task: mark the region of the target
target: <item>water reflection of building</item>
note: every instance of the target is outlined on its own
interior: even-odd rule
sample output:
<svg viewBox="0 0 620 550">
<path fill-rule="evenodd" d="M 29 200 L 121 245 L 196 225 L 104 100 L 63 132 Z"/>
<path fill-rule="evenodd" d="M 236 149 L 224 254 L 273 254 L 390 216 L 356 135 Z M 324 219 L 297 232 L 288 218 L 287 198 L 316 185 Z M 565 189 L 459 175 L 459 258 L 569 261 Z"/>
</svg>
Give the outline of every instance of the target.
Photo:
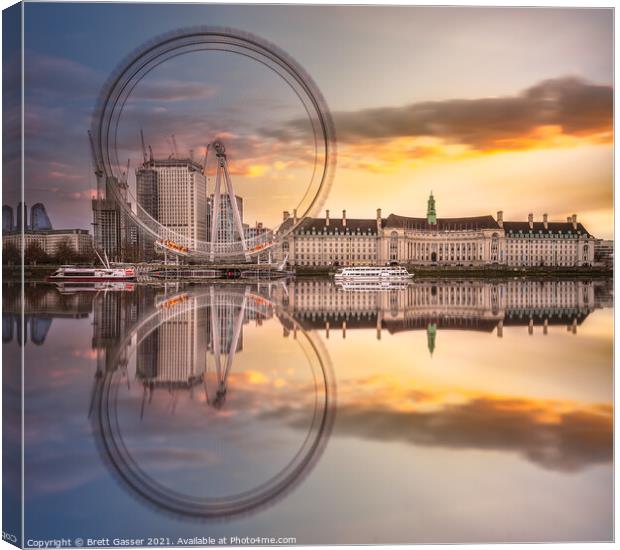
<svg viewBox="0 0 620 550">
<path fill-rule="evenodd" d="M 336 330 L 345 338 L 348 329 L 374 328 L 378 339 L 385 329 L 391 334 L 413 330 L 426 330 L 428 334 L 428 346 L 431 353 L 436 347 L 436 331 L 450 329 L 496 332 L 501 338 L 504 326 L 527 326 L 531 335 L 535 326 L 540 326 L 544 335 L 550 325 L 565 325 L 573 333 L 594 308 L 606 306 L 601 300 L 605 298 L 609 301 L 610 282 L 563 280 L 552 281 L 528 280 L 489 281 L 480 279 L 469 281 L 417 281 L 402 289 L 371 291 L 346 291 L 326 281 L 296 281 L 289 286 L 287 295 L 282 297 L 286 310 L 303 328 L 324 330 L 327 338 Z"/>
<path fill-rule="evenodd" d="M 126 366 L 127 359 L 125 350 L 118 350 L 118 344 L 135 324 L 139 318 L 142 303 L 148 295 L 153 294 L 143 287 L 138 287 L 141 292 L 101 292 L 96 294 L 93 303 L 93 326 L 92 349 L 96 351 L 98 373 L 116 369 L 120 366 Z M 122 359 L 118 359 L 119 354 Z"/>
<path fill-rule="evenodd" d="M 150 402 L 156 389 L 165 389 L 172 393 L 174 401 L 177 390 L 191 390 L 198 385 L 203 385 L 207 401 L 218 407 L 223 404 L 227 388 L 227 380 L 232 368 L 235 354 L 243 350 L 243 325 L 253 320 L 258 324 L 273 314 L 270 308 L 253 307 L 256 302 L 248 298 L 248 286 L 227 285 L 226 287 L 204 287 L 199 293 L 183 292 L 161 300 L 155 305 L 156 313 L 152 322 L 137 328 L 137 353 L 136 374 L 144 386 L 144 402 Z M 254 298 L 260 302 L 262 298 L 257 294 Z"/>
<path fill-rule="evenodd" d="M 172 309 L 162 311 L 162 323 L 153 331 L 144 334 L 145 329 L 138 330 L 137 367 L 136 365 L 137 376 L 151 387 L 161 386 L 170 387 L 190 387 L 200 382 L 206 369 L 207 335 L 206 310 L 195 308 L 195 298 L 190 298 L 189 303 L 183 304 L 181 312 Z"/>
<path fill-rule="evenodd" d="M 19 346 L 27 343 L 29 339 L 35 344 L 40 345 L 44 343 L 54 318 L 87 318 L 92 308 L 92 296 L 77 293 L 68 295 L 59 294 L 53 286 L 32 284 L 28 286 L 22 296 L 20 284 L 4 284 L 3 289 L 2 334 L 4 343 L 8 343 L 16 339 Z M 24 314 L 23 326 L 21 320 L 22 310 Z"/>
</svg>

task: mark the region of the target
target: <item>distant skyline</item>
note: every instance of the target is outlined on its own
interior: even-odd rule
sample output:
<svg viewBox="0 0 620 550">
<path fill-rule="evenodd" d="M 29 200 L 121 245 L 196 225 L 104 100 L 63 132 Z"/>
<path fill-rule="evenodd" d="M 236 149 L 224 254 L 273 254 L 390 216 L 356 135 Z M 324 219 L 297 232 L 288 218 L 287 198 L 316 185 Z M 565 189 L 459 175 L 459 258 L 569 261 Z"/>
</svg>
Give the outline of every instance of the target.
<svg viewBox="0 0 620 550">
<path fill-rule="evenodd" d="M 537 221 L 545 212 L 555 221 L 577 212 L 580 221 L 597 237 L 611 238 L 613 234 L 613 54 L 613 11 L 609 9 L 313 6 L 30 3 L 25 4 L 26 133 L 26 201 L 44 202 L 56 227 L 92 227 L 91 198 L 95 184 L 86 137 L 97 95 L 109 74 L 134 48 L 163 32 L 199 24 L 232 27 L 255 34 L 279 46 L 299 62 L 318 84 L 333 114 L 338 142 L 338 165 L 332 189 L 324 207 L 338 215 L 345 208 L 349 217 L 373 218 L 376 208 L 404 215 L 423 216 L 429 191 L 434 190 L 439 217 L 493 214 L 503 209 L 505 219 L 522 220 L 532 211 Z M 295 97 L 269 71 L 235 54 L 201 53 L 185 55 L 159 67 L 139 84 L 126 107 L 119 131 L 120 160 L 131 158 L 132 172 L 142 157 L 137 134 L 141 126 L 158 156 L 170 154 L 165 139 L 175 133 L 180 149 L 200 159 L 206 142 L 222 135 L 230 145 L 236 190 L 245 200 L 248 224 L 260 219 L 269 225 L 281 220 L 281 210 L 292 209 L 295 193 L 311 168 L 304 148 L 309 138 L 302 110 Z"/>
</svg>

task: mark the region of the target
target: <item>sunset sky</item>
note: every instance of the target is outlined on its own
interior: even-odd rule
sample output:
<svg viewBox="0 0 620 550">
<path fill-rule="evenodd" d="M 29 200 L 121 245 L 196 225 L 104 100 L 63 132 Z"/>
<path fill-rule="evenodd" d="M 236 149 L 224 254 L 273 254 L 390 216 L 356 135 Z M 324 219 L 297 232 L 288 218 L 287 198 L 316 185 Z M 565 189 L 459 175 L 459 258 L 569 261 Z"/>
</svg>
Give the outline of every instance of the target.
<svg viewBox="0 0 620 550">
<path fill-rule="evenodd" d="M 610 238 L 613 232 L 612 172 L 612 52 L 613 22 L 611 9 L 546 9 L 394 7 L 344 7 L 62 4 L 26 3 L 26 191 L 29 204 L 44 201 L 55 227 L 92 227 L 90 200 L 95 184 L 86 137 L 97 95 L 112 70 L 135 48 L 161 33 L 192 25 L 228 26 L 256 34 L 289 53 L 312 77 L 324 96 L 334 120 L 338 146 L 337 172 L 325 204 L 337 217 L 344 208 L 350 217 L 374 217 L 376 209 L 411 216 L 424 216 L 428 192 L 434 191 L 439 217 L 493 214 L 503 209 L 505 219 L 526 219 L 529 212 L 561 221 L 574 212 L 595 236 Z M 303 124 L 303 109 L 290 90 L 268 70 L 235 54 L 200 53 L 180 57 L 159 67 L 139 84 L 127 105 L 119 129 L 119 157 L 135 167 L 141 157 L 137 135 L 142 126 L 157 155 L 169 155 L 165 137 L 175 133 L 181 151 L 193 150 L 201 159 L 205 144 L 220 135 L 228 141 L 237 192 L 245 197 L 245 222 L 277 223 L 284 209 L 293 209 L 312 167 L 306 152 L 309 135 Z"/>
</svg>

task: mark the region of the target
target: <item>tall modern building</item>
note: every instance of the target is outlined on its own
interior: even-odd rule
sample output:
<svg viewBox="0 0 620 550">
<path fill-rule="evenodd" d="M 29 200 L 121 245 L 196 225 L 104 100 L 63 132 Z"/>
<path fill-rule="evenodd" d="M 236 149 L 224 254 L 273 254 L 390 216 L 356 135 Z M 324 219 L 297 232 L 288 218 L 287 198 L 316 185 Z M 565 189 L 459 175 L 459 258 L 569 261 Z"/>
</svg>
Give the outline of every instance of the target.
<svg viewBox="0 0 620 550">
<path fill-rule="evenodd" d="M 45 207 L 43 203 L 37 203 L 31 207 L 30 224 L 32 230 L 52 230 L 53 228 L 49 217 L 46 211 Z"/>
<path fill-rule="evenodd" d="M 159 219 L 157 179 L 157 171 L 152 168 L 146 163 L 136 170 L 136 195 L 138 206 L 137 212 L 138 218 L 147 224 Z M 137 237 L 140 254 L 143 259 L 151 259 L 155 253 L 155 238 L 144 231 L 136 236 Z"/>
<path fill-rule="evenodd" d="M 114 197 L 112 186 L 119 186 L 122 200 L 126 200 L 126 184 L 121 184 L 115 177 L 108 177 L 104 187 L 92 201 L 94 234 L 94 245 L 97 250 L 104 252 L 112 260 L 120 260 L 125 259 L 127 240 L 126 230 L 127 226 L 127 217 Z"/>
<path fill-rule="evenodd" d="M 3 205 L 2 212 L 2 229 L 3 233 L 9 232 L 15 230 L 13 208 L 7 205 Z"/>
<path fill-rule="evenodd" d="M 197 241 L 205 241 L 207 237 L 207 203 L 206 182 L 201 165 L 190 159 L 173 159 L 151 159 L 146 162 L 136 172 L 137 199 L 139 207 L 138 211 L 143 221 L 153 218 L 161 224 L 170 228 L 181 237 L 183 246 L 194 247 Z"/>
</svg>

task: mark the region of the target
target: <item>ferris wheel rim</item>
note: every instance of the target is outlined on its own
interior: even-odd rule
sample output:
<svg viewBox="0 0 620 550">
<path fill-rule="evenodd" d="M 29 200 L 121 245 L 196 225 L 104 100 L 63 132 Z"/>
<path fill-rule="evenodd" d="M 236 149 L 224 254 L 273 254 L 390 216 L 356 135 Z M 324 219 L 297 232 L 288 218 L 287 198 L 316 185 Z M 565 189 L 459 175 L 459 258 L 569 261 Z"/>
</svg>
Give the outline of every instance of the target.
<svg viewBox="0 0 620 550">
<path fill-rule="evenodd" d="M 253 34 L 227 27 L 207 26 L 195 26 L 176 30 L 155 37 L 142 45 L 127 56 L 110 76 L 102 88 L 93 117 L 92 130 L 95 140 L 95 149 L 106 183 L 108 177 L 115 179 L 114 166 L 119 166 L 115 140 L 112 153 L 110 149 L 110 131 L 113 126 L 115 137 L 118 125 L 117 103 L 121 100 L 121 110 L 136 85 L 158 62 L 162 56 L 167 60 L 172 53 L 181 49 L 180 55 L 191 52 L 193 46 L 202 51 L 208 45 L 220 50 L 222 45 L 237 48 L 233 52 L 247 55 L 248 50 L 272 63 L 248 55 L 266 65 L 284 79 L 297 95 L 305 109 L 313 129 L 316 152 L 317 146 L 317 124 L 319 129 L 323 157 L 318 186 L 307 207 L 303 208 L 298 220 L 283 221 L 273 228 L 271 240 L 254 238 L 258 246 L 249 255 L 257 254 L 272 247 L 294 231 L 301 223 L 304 217 L 315 214 L 324 201 L 331 185 L 335 171 L 336 145 L 334 125 L 326 102 L 317 85 L 305 70 L 292 57 L 275 45 Z M 241 251 L 236 249 L 240 241 L 217 242 L 220 249 L 208 252 L 206 247 L 211 241 L 188 238 L 174 230 L 165 226 L 144 211 L 140 217 L 122 200 L 118 186 L 111 183 L 113 198 L 141 231 L 156 238 L 163 234 L 176 236 L 180 241 L 190 242 L 188 256 L 209 256 L 223 259 L 238 256 Z M 317 157 L 316 155 L 310 182 L 300 202 L 304 201 L 317 172 Z M 302 90 L 306 101 L 302 98 L 291 81 Z M 124 89 L 130 85 L 127 95 L 123 99 Z M 138 210 L 139 203 L 133 197 Z M 311 114 L 308 103 L 314 110 Z M 137 74 L 139 78 L 132 83 Z M 141 70 L 147 71 L 140 75 Z"/>
</svg>

